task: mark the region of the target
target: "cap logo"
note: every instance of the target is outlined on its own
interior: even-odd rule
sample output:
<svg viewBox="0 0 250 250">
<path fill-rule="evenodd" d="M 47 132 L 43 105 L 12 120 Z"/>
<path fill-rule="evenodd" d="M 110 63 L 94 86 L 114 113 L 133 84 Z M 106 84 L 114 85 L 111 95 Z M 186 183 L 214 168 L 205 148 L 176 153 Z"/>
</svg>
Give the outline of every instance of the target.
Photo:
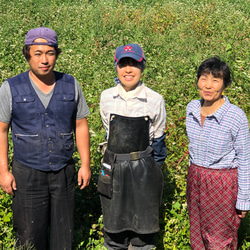
<svg viewBox="0 0 250 250">
<path fill-rule="evenodd" d="M 130 46 L 125 46 L 124 49 L 127 53 L 128 52 L 132 50 L 134 48 Z"/>
<path fill-rule="evenodd" d="M 132 47 L 128 45 L 123 48 L 125 51 L 120 53 L 125 53 L 130 52 L 135 53 L 135 51 L 131 50 L 134 48 Z"/>
</svg>

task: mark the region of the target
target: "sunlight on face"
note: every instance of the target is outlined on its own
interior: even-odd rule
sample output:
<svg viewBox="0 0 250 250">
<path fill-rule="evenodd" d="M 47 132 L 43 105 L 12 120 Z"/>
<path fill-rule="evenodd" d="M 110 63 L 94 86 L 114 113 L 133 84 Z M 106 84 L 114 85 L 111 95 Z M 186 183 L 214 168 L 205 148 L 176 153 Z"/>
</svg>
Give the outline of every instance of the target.
<svg viewBox="0 0 250 250">
<path fill-rule="evenodd" d="M 203 73 L 200 77 L 198 81 L 199 95 L 203 98 L 205 102 L 212 103 L 219 101 L 221 99 L 222 93 L 224 90 L 225 89 L 222 77 L 215 77 L 210 73 Z"/>
<path fill-rule="evenodd" d="M 138 62 L 131 58 L 124 58 L 122 59 L 121 59 L 117 66 L 117 71 L 118 77 L 123 87 L 126 91 L 129 91 L 135 89 L 139 83 L 141 76 L 142 71 L 140 62 Z"/>
</svg>

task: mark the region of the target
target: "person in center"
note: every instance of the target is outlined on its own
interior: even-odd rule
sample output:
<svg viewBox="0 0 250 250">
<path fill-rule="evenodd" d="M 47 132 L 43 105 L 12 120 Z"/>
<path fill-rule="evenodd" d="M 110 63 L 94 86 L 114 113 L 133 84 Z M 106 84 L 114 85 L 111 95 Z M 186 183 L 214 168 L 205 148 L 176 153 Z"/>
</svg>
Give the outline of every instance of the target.
<svg viewBox="0 0 250 250">
<path fill-rule="evenodd" d="M 102 92 L 100 102 L 100 112 L 104 127 L 107 134 L 107 148 L 104 155 L 98 182 L 98 189 L 100 196 L 103 214 L 103 218 L 104 226 L 103 230 L 104 236 L 104 246 L 108 249 L 128 249 L 129 245 L 133 249 L 141 249 L 145 250 L 155 248 L 154 239 L 155 233 L 159 231 L 159 207 L 161 202 L 163 186 L 163 175 L 160 167 L 166 158 L 165 133 L 166 113 L 164 100 L 162 96 L 147 87 L 140 81 L 141 75 L 145 67 L 145 56 L 141 47 L 137 44 L 127 44 L 116 49 L 114 57 L 114 62 L 118 77 L 115 78 L 116 86 Z"/>
</svg>

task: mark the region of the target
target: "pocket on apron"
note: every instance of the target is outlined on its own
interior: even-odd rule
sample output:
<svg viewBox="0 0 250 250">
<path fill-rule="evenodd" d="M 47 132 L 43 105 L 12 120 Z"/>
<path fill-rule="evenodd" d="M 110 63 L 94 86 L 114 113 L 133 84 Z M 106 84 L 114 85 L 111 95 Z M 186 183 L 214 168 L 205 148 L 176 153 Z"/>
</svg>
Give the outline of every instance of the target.
<svg viewBox="0 0 250 250">
<path fill-rule="evenodd" d="M 110 165 L 106 163 L 102 163 L 101 168 L 99 173 L 97 190 L 100 194 L 105 196 L 111 199 L 112 198 L 113 190 L 113 167 Z"/>
</svg>

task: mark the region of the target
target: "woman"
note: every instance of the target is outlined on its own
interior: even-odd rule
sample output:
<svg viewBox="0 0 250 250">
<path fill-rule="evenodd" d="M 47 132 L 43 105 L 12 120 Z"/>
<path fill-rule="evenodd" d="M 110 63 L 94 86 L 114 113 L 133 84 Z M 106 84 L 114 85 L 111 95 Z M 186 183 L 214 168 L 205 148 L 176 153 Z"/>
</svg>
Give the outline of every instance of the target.
<svg viewBox="0 0 250 250">
<path fill-rule="evenodd" d="M 104 127 L 107 133 L 107 148 L 104 155 L 98 182 L 98 189 L 100 196 L 103 214 L 103 221 L 104 245 L 108 250 L 123 249 L 128 249 L 130 245 L 134 249 L 148 250 L 155 248 L 154 238 L 156 233 L 160 230 L 159 225 L 159 209 L 161 201 L 163 186 L 163 175 L 160 167 L 163 163 L 166 157 L 165 132 L 166 113 L 164 100 L 162 96 L 144 85 L 140 79 L 145 66 L 146 60 L 142 48 L 137 44 L 127 44 L 116 49 L 114 57 L 114 63 L 118 78 L 115 78 L 116 86 L 102 91 L 100 102 L 100 112 Z"/>
<path fill-rule="evenodd" d="M 237 249 L 237 231 L 240 225 L 240 221 L 250 209 L 250 145 L 249 124 L 245 113 L 238 107 L 230 103 L 227 97 L 222 94 L 227 86 L 231 84 L 230 71 L 228 65 L 217 57 L 211 57 L 201 63 L 197 72 L 198 88 L 201 99 L 192 101 L 187 105 L 186 114 L 186 127 L 189 140 L 189 145 L 190 165 L 187 180 L 187 201 L 190 220 L 190 237 L 192 249 L 202 250 L 203 249 Z"/>
</svg>

